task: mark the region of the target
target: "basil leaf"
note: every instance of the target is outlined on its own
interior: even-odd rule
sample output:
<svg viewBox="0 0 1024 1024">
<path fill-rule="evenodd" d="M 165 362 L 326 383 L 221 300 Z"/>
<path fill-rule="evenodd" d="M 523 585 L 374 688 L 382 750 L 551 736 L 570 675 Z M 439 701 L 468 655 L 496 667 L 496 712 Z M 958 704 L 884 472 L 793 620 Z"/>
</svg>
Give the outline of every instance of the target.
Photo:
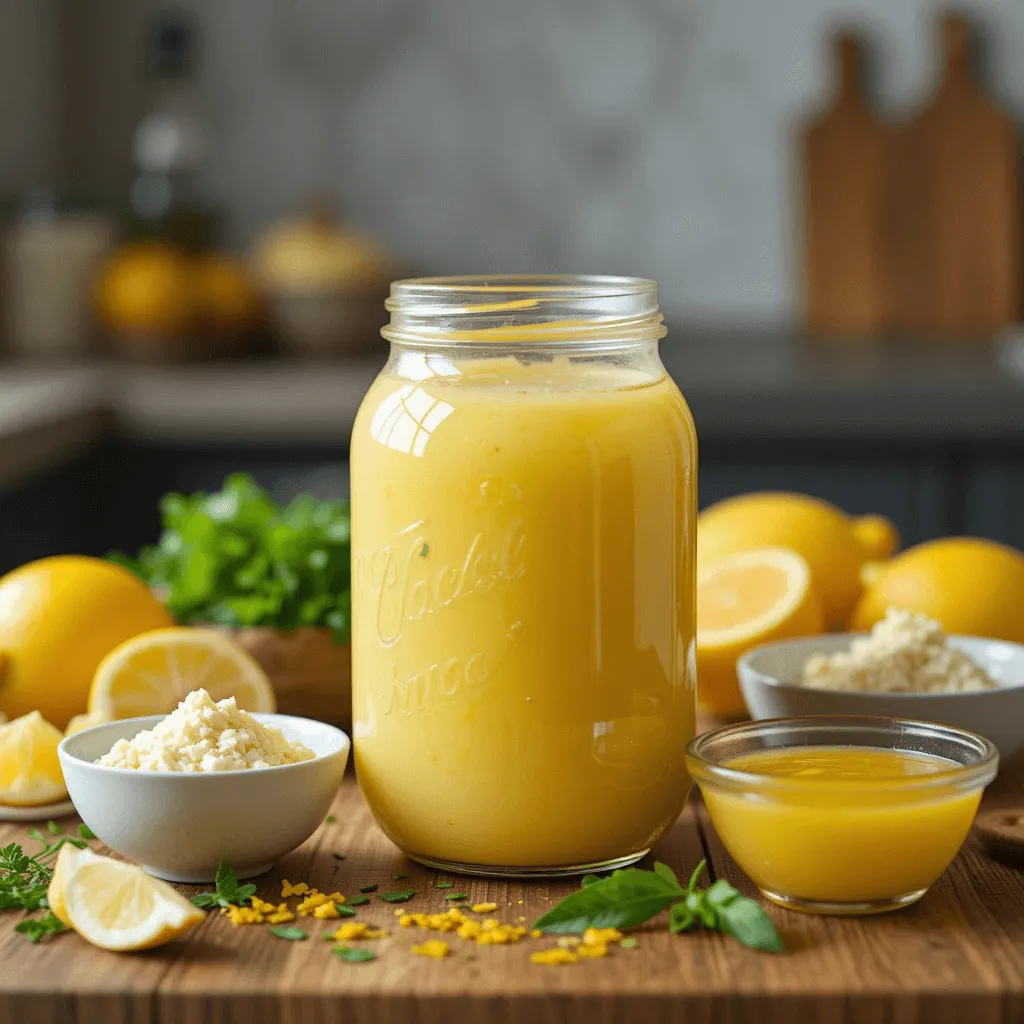
<svg viewBox="0 0 1024 1024">
<path fill-rule="evenodd" d="M 449 889 L 453 888 L 453 883 L 449 881 L 438 881 L 435 887 L 441 889 Z"/>
<path fill-rule="evenodd" d="M 655 874 L 661 877 L 665 880 L 678 888 L 678 880 L 675 874 L 669 866 L 661 862 L 655 862 L 653 870 Z"/>
<path fill-rule="evenodd" d="M 615 870 L 612 875 L 594 882 L 569 896 L 535 923 L 532 928 L 549 933 L 582 933 L 589 927 L 603 928 L 607 927 L 628 928 L 647 921 L 684 895 L 684 891 L 661 875 L 638 869 Z"/>
<path fill-rule="evenodd" d="M 673 905 L 670 914 L 670 931 L 674 934 L 690 930 L 695 925 L 697 919 L 693 911 L 684 902 Z"/>
<path fill-rule="evenodd" d="M 468 894 L 459 892 L 457 893 L 450 893 L 445 895 L 445 900 L 451 901 L 460 900 L 464 900 L 468 898 Z"/>
<path fill-rule="evenodd" d="M 727 881 L 723 879 L 719 879 L 707 890 L 704 895 L 707 902 L 710 906 L 717 907 L 723 906 L 740 896 L 739 892 Z"/>
<path fill-rule="evenodd" d="M 218 901 L 218 897 L 214 893 L 205 892 L 196 895 L 191 898 L 192 904 L 199 908 L 205 908 L 217 905 Z"/>
<path fill-rule="evenodd" d="M 740 896 L 719 908 L 720 929 L 749 948 L 775 953 L 783 953 L 783 945 L 777 930 L 760 905 L 754 900 Z"/>
<path fill-rule="evenodd" d="M 307 939 L 307 934 L 303 929 L 293 926 L 276 926 L 269 929 L 270 933 L 279 938 L 291 941 L 301 941 Z"/>
<path fill-rule="evenodd" d="M 334 904 L 340 916 L 347 917 L 357 916 L 357 912 L 348 902 L 344 904 Z"/>
<path fill-rule="evenodd" d="M 344 961 L 350 963 L 359 963 L 366 962 L 376 959 L 376 954 L 369 949 L 343 946 L 337 946 L 331 952 L 338 956 Z"/>
<path fill-rule="evenodd" d="M 360 892 L 365 894 L 366 893 L 373 893 L 378 889 L 379 885 L 378 883 L 372 883 L 360 887 Z"/>
<path fill-rule="evenodd" d="M 704 927 L 713 930 L 717 929 L 718 921 L 715 909 L 706 903 L 706 891 L 697 890 L 688 894 L 685 900 L 685 905 L 701 923 Z"/>
<path fill-rule="evenodd" d="M 350 907 L 355 907 L 366 904 L 370 902 L 369 897 L 364 895 L 358 895 L 347 899 L 345 906 L 346 905 Z"/>
</svg>

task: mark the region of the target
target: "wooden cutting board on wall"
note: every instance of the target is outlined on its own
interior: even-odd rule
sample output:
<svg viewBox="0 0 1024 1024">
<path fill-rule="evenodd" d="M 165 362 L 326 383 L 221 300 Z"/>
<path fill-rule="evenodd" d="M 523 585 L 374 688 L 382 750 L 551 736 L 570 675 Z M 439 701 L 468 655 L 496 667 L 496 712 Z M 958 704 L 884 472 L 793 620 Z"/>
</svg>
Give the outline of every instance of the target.
<svg viewBox="0 0 1024 1024">
<path fill-rule="evenodd" d="M 890 220 L 893 245 L 903 257 L 889 262 L 894 326 L 906 331 L 982 337 L 1017 319 L 1020 276 L 1020 202 L 1015 125 L 1009 115 L 983 92 L 974 73 L 970 24 L 960 16 L 948 16 L 941 22 L 941 73 L 935 93 L 918 116 L 897 132 L 894 174 L 900 204 Z"/>
<path fill-rule="evenodd" d="M 803 137 L 805 250 L 805 318 L 808 331 L 818 334 L 893 334 L 985 338 L 1020 316 L 1021 276 L 1021 202 L 1016 132 L 1011 118 L 983 92 L 973 71 L 971 25 L 961 17 L 948 15 L 940 23 L 940 79 L 932 97 L 915 117 L 898 125 L 880 123 L 868 109 L 863 78 L 863 46 L 843 37 L 836 42 L 840 90 L 833 108 L 807 128 Z"/>
<path fill-rule="evenodd" d="M 885 327 L 884 285 L 881 260 L 883 191 L 885 186 L 888 130 L 871 109 L 865 90 L 864 72 L 865 50 L 861 38 L 843 34 L 833 40 L 836 85 L 834 102 L 804 131 L 802 160 L 805 195 L 803 234 L 805 249 L 805 285 L 807 327 L 814 333 L 871 335 Z"/>
</svg>

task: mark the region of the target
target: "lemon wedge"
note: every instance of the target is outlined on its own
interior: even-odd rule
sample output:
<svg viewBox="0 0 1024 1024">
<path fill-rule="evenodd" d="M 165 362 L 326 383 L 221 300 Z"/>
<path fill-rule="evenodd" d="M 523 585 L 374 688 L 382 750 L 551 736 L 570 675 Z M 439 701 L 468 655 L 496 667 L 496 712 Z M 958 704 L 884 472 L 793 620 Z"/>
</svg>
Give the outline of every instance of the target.
<svg viewBox="0 0 1024 1024">
<path fill-rule="evenodd" d="M 169 885 L 146 874 L 140 867 L 100 856 L 87 849 L 80 850 L 66 843 L 61 849 L 48 892 L 48 902 L 55 915 L 93 945 L 113 951 L 129 951 L 153 948 L 183 934 L 203 921 L 206 916 Z"/>
<path fill-rule="evenodd" d="M 40 806 L 67 799 L 67 792 L 57 754 L 57 748 L 62 738 L 61 732 L 44 719 L 39 711 L 34 711 L 0 727 L 0 803 L 12 806 Z"/>
<path fill-rule="evenodd" d="M 99 665 L 93 680 L 89 703 L 89 715 L 103 716 L 110 721 L 146 715 L 170 714 L 189 693 L 201 688 L 206 690 L 214 701 L 235 697 L 239 708 L 251 712 L 271 713 L 277 708 L 272 685 L 259 664 L 244 650 L 223 634 L 215 630 L 175 627 L 144 632 L 115 648 Z"/>
<path fill-rule="evenodd" d="M 787 549 L 766 547 L 751 550 L 703 564 L 698 571 L 697 592 L 697 692 L 701 704 L 712 713 L 726 716 L 743 713 L 744 707 L 735 668 L 737 658 L 750 649 L 768 641 L 818 633 L 824 629 L 821 605 L 812 587 L 810 567 L 801 556 Z"/>
</svg>

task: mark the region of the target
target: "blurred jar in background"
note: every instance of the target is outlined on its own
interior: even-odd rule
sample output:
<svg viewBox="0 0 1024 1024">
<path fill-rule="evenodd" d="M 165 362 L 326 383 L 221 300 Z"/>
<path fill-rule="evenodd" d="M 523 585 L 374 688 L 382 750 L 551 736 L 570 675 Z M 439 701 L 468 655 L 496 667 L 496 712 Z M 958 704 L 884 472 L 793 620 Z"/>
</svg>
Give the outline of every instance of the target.
<svg viewBox="0 0 1024 1024">
<path fill-rule="evenodd" d="M 54 359 L 78 357 L 89 353 L 95 336 L 92 301 L 95 278 L 115 241 L 115 228 L 111 219 L 79 202 L 40 193 L 28 197 L 4 237 L 0 286 L 2 290 L 3 342 L 8 352 L 26 359 Z"/>
</svg>

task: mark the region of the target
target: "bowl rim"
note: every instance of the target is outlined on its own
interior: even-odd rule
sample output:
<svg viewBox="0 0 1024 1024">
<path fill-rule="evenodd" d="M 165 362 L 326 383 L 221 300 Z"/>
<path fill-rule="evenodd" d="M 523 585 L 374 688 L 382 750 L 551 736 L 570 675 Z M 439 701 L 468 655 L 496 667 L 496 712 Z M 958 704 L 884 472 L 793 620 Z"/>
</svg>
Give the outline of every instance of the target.
<svg viewBox="0 0 1024 1024">
<path fill-rule="evenodd" d="M 906 718 L 859 715 L 808 715 L 753 720 L 723 726 L 698 735 L 687 746 L 686 759 L 691 775 L 698 784 L 707 782 L 746 793 L 777 791 L 787 792 L 812 791 L 823 784 L 834 790 L 885 792 L 922 792 L 953 783 L 962 791 L 984 788 L 996 777 L 999 760 L 998 748 L 989 739 L 967 730 L 952 726 Z M 947 770 L 923 775 L 881 780 L 834 780 L 800 779 L 732 768 L 723 763 L 705 757 L 701 749 L 713 741 L 747 735 L 781 734 L 788 731 L 801 736 L 827 729 L 845 729 L 862 738 L 872 733 L 879 737 L 889 736 L 895 739 L 913 734 L 957 740 L 978 750 L 978 759 L 968 764 L 956 764 Z M 852 742 L 848 745 L 891 750 L 907 749 L 891 743 Z M 777 744 L 773 749 L 790 749 L 815 745 L 807 742 Z"/>
<path fill-rule="evenodd" d="M 750 682 L 785 690 L 833 695 L 856 700 L 905 700 L 910 701 L 933 700 L 993 699 L 1010 691 L 1024 691 L 1024 676 L 1019 682 L 999 683 L 993 689 L 941 692 L 870 691 L 837 690 L 820 687 L 810 687 L 782 680 L 753 664 L 755 658 L 770 651 L 805 645 L 814 640 L 829 639 L 854 639 L 870 636 L 870 631 L 845 631 L 788 638 L 762 644 L 746 652 L 736 660 L 740 684 Z M 947 634 L 946 639 L 952 641 L 972 641 L 1005 645 L 1014 649 L 1024 665 L 1024 643 L 968 634 Z M 744 671 L 751 675 L 746 680 L 741 676 Z M 823 653 L 837 653 L 831 650 Z"/>
<path fill-rule="evenodd" d="M 277 713 L 249 712 L 253 717 L 267 725 L 274 725 L 283 720 L 311 725 L 329 735 L 334 734 L 340 738 L 338 749 L 322 754 L 314 753 L 314 758 L 283 765 L 205 772 L 181 772 L 148 770 L 114 767 L 86 759 L 71 749 L 78 739 L 107 728 L 140 723 L 133 736 L 154 726 L 166 718 L 166 714 L 143 716 L 98 724 L 64 737 L 58 745 L 58 758 L 72 761 L 79 766 L 115 777 L 176 779 L 191 780 L 193 784 L 203 784 L 200 780 L 248 777 L 299 770 L 330 759 L 350 755 L 351 740 L 348 734 L 335 726 L 314 719 Z"/>
</svg>

